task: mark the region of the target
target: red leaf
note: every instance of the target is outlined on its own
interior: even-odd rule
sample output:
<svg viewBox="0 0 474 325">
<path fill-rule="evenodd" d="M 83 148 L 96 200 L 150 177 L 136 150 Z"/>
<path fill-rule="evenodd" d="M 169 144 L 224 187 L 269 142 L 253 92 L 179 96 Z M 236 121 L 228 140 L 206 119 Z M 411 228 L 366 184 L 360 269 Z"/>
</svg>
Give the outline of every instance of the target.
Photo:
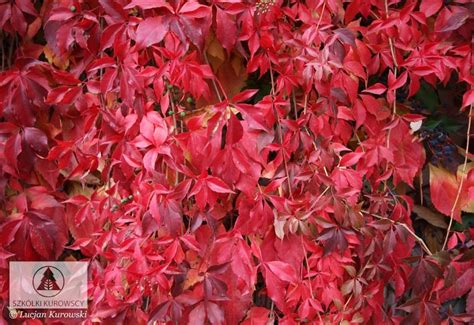
<svg viewBox="0 0 474 325">
<path fill-rule="evenodd" d="M 213 176 L 210 176 L 206 178 L 206 183 L 209 188 L 210 189 L 214 192 L 219 193 L 234 193 L 223 181 L 218 178 Z"/>
<path fill-rule="evenodd" d="M 103 69 L 116 66 L 116 63 L 114 59 L 110 57 L 106 56 L 107 57 L 100 58 L 96 60 L 90 65 L 88 67 L 88 71 L 91 72 L 99 69 Z"/>
<path fill-rule="evenodd" d="M 462 108 L 464 108 L 470 105 L 473 105 L 474 103 L 474 90 L 470 89 L 472 90 L 468 90 L 463 96 Z"/>
<path fill-rule="evenodd" d="M 467 297 L 466 302 L 466 309 L 467 313 L 472 314 L 474 314 L 474 289 L 471 289 L 471 290 Z"/>
<path fill-rule="evenodd" d="M 243 129 L 241 123 L 234 114 L 231 114 L 227 124 L 226 143 L 227 145 L 231 145 L 236 143 L 239 142 L 243 135 Z"/>
<path fill-rule="evenodd" d="M 223 311 L 217 304 L 210 302 L 209 301 L 206 305 L 207 316 L 211 324 L 224 324 L 224 320 L 225 320 Z"/>
<path fill-rule="evenodd" d="M 417 114 L 405 114 L 401 117 L 405 120 L 409 122 L 417 122 L 422 120 L 426 118 L 425 116 Z"/>
<path fill-rule="evenodd" d="M 143 9 L 164 8 L 166 8 L 172 12 L 174 10 L 173 9 L 170 4 L 166 1 L 162 0 L 132 0 L 129 4 L 124 7 L 124 9 L 131 9 L 136 6 L 137 6 Z"/>
<path fill-rule="evenodd" d="M 156 159 L 157 161 L 158 155 L 158 150 L 156 149 L 151 149 L 146 152 L 144 157 L 143 158 L 143 164 L 146 170 L 150 172 L 153 172 L 155 169 Z"/>
<path fill-rule="evenodd" d="M 217 28 L 216 33 L 218 39 L 224 48 L 228 51 L 232 50 L 237 39 L 238 33 L 236 23 L 232 16 L 225 11 L 216 6 L 216 18 Z"/>
<path fill-rule="evenodd" d="M 297 281 L 297 278 L 295 270 L 292 266 L 287 263 L 279 261 L 272 261 L 270 262 L 265 262 L 265 266 L 274 274 L 281 280 L 287 282 L 292 283 Z"/>
<path fill-rule="evenodd" d="M 422 0 L 420 6 L 420 11 L 424 13 L 426 17 L 429 17 L 433 15 L 441 8 L 443 4 L 443 0 Z"/>
<path fill-rule="evenodd" d="M 36 128 L 30 127 L 28 127 L 24 129 L 24 138 L 33 151 L 42 156 L 47 156 L 48 152 L 48 139 L 44 132 Z"/>
<path fill-rule="evenodd" d="M 192 323 L 193 322 L 196 324 L 205 324 L 206 316 L 206 311 L 204 302 L 201 302 L 191 311 L 189 315 L 189 319 L 192 319 Z"/>
<path fill-rule="evenodd" d="M 127 19 L 127 13 L 121 5 L 113 0 L 99 0 L 100 5 L 103 7 L 107 15 L 108 15 L 112 18 L 114 22 L 123 21 Z"/>
<path fill-rule="evenodd" d="M 33 209 L 40 210 L 48 208 L 61 207 L 63 206 L 51 195 L 44 193 L 39 192 L 41 191 L 35 191 L 34 197 L 32 199 L 31 208 Z"/>
<path fill-rule="evenodd" d="M 391 131 L 391 137 L 394 150 L 393 149 L 394 157 L 393 161 L 394 167 L 394 184 L 398 184 L 400 180 L 411 186 L 415 177 L 422 168 L 425 161 L 425 153 L 422 144 L 414 140 L 413 136 L 410 134 L 410 130 L 406 123 L 401 120 Z"/>
<path fill-rule="evenodd" d="M 17 134 L 13 135 L 6 141 L 4 150 L 4 154 L 7 162 L 8 162 L 13 166 L 14 170 L 17 170 L 17 158 L 20 154 L 22 151 L 21 141 L 21 137 L 20 134 Z"/>
<path fill-rule="evenodd" d="M 231 100 L 233 103 L 237 103 L 244 102 L 253 97 L 258 91 L 258 89 L 247 89 L 235 95 Z"/>
<path fill-rule="evenodd" d="M 116 69 L 109 69 L 111 70 L 106 71 L 101 81 L 100 82 L 100 91 L 104 94 L 105 94 L 109 92 L 113 89 L 114 83 L 116 79 L 118 74 Z"/>
<path fill-rule="evenodd" d="M 48 21 L 65 21 L 75 16 L 75 12 L 74 14 L 69 8 L 59 7 L 61 8 L 55 8 L 52 12 L 48 19 Z"/>
<path fill-rule="evenodd" d="M 74 221 L 76 226 L 80 226 L 87 218 L 88 217 L 92 215 L 92 212 L 90 207 L 87 203 L 80 208 L 74 217 Z"/>
<path fill-rule="evenodd" d="M 469 12 L 464 11 L 460 11 L 462 12 L 459 12 L 448 14 L 448 18 L 442 25 L 435 30 L 438 32 L 447 32 L 456 30 L 464 24 L 469 17 L 470 16 Z"/>
<path fill-rule="evenodd" d="M 245 325 L 267 324 L 272 323 L 272 321 L 270 321 L 270 310 L 266 308 L 260 307 L 252 307 L 247 313 L 247 319 L 240 324 Z"/>
<path fill-rule="evenodd" d="M 140 124 L 140 132 L 146 140 L 154 144 L 157 148 L 164 144 L 168 136 L 168 129 L 165 121 L 161 117 L 158 113 L 153 111 L 148 113 L 142 120 Z"/>
<path fill-rule="evenodd" d="M 200 2 L 194 1 L 187 1 L 179 10 L 180 14 L 184 14 L 188 17 L 195 18 L 203 18 L 209 15 L 210 13 L 210 8 L 199 3 Z"/>
<path fill-rule="evenodd" d="M 405 71 L 397 78 L 395 82 L 393 82 L 393 83 L 389 81 L 389 90 L 395 90 L 401 87 L 406 83 L 408 75 L 407 71 Z M 391 75 L 391 72 L 390 73 Z"/>
<path fill-rule="evenodd" d="M 466 191 L 461 191 L 461 195 L 457 202 L 455 208 L 454 205 L 456 199 L 459 183 L 455 175 L 452 174 L 448 171 L 442 168 L 429 164 L 430 178 L 430 193 L 432 202 L 436 209 L 447 216 L 450 216 L 452 210 L 455 221 L 461 222 L 460 214 L 462 206 L 466 204 L 467 195 Z"/>
<path fill-rule="evenodd" d="M 351 166 L 357 163 L 364 154 L 363 152 L 350 152 L 352 153 L 345 154 L 342 158 L 340 162 L 340 165 L 346 167 Z"/>
<path fill-rule="evenodd" d="M 409 282 L 413 289 L 416 295 L 430 290 L 435 278 L 440 277 L 442 274 L 441 270 L 437 264 L 430 260 L 422 257 L 417 264 L 413 269 L 409 276 Z"/>
<path fill-rule="evenodd" d="M 162 16 L 158 16 L 154 17 L 147 18 L 140 23 L 137 29 L 136 34 L 137 49 L 141 49 L 160 42 L 162 41 L 168 31 L 169 20 L 164 20 Z"/>
<path fill-rule="evenodd" d="M 440 298 L 441 302 L 443 303 L 449 300 L 452 300 L 461 297 L 474 287 L 474 268 L 472 268 L 472 263 L 467 262 L 466 264 L 471 264 L 471 267 L 466 270 L 462 274 L 458 274 L 455 281 L 454 285 L 450 287 L 446 290 L 441 293 Z"/>
<path fill-rule="evenodd" d="M 355 37 L 354 35 L 349 29 L 345 28 L 339 28 L 338 30 L 337 28 L 334 32 L 343 42 L 348 44 L 355 48 L 356 46 L 355 41 Z"/>
<path fill-rule="evenodd" d="M 365 92 L 379 95 L 384 93 L 387 89 L 386 86 L 380 83 L 377 83 L 364 90 L 362 91 Z"/>
<path fill-rule="evenodd" d="M 278 308 L 284 312 L 288 311 L 289 307 L 286 303 L 285 305 L 286 284 L 281 280 L 272 272 L 268 270 L 265 273 L 265 282 L 269 297 L 273 300 Z"/>
<path fill-rule="evenodd" d="M 53 250 L 53 241 L 49 234 L 42 229 L 42 227 L 30 227 L 31 244 L 37 253 L 44 258 L 49 258 L 51 253 Z"/>
</svg>

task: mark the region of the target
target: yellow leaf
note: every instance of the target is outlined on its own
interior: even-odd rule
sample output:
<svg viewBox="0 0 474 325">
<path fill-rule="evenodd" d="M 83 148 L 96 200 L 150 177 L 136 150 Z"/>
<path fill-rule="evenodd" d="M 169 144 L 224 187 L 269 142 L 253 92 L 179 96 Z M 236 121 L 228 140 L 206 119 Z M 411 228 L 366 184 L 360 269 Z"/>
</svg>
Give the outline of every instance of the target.
<svg viewBox="0 0 474 325">
<path fill-rule="evenodd" d="M 69 59 L 60 57 L 55 55 L 53 51 L 46 45 L 43 50 L 44 53 L 49 63 L 54 65 L 60 69 L 65 70 L 69 67 Z"/>
</svg>

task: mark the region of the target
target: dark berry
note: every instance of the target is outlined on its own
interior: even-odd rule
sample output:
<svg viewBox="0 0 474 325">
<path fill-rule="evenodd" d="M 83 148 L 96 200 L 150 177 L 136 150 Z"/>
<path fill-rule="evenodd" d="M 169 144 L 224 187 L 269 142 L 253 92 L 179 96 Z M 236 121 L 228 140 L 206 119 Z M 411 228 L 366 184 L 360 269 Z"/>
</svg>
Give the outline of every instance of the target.
<svg viewBox="0 0 474 325">
<path fill-rule="evenodd" d="M 451 146 L 446 146 L 443 148 L 443 152 L 447 153 L 448 154 L 452 153 L 454 152 L 454 148 Z"/>
<path fill-rule="evenodd" d="M 403 101 L 407 98 L 408 94 L 408 89 L 407 87 L 403 87 L 399 89 L 398 89 L 396 93 L 396 100 L 399 101 Z"/>
<path fill-rule="evenodd" d="M 433 138 L 429 140 L 430 145 L 435 146 L 439 144 L 440 143 L 438 139 L 437 138 Z"/>
</svg>

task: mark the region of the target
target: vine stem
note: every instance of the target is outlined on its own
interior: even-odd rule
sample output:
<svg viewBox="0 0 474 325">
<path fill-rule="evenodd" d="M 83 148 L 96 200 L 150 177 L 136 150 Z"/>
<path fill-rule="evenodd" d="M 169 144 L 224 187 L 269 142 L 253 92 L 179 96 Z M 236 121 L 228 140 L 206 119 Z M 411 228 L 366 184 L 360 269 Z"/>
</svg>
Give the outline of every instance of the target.
<svg viewBox="0 0 474 325">
<path fill-rule="evenodd" d="M 454 215 L 462 190 L 463 184 L 466 177 L 466 173 L 468 156 L 468 152 L 470 144 L 470 137 L 472 120 L 473 106 L 471 103 L 468 115 L 468 125 L 466 133 L 467 140 L 466 141 L 465 155 L 462 169 L 462 173 L 460 183 L 458 187 L 456 197 L 450 212 L 450 219 L 446 233 L 446 234 L 442 248 L 444 250 L 448 241 L 450 231 L 453 223 Z"/>
<path fill-rule="evenodd" d="M 361 212 L 382 220 L 387 220 L 393 224 L 401 225 L 403 227 L 418 241 L 422 248 L 427 254 L 431 256 L 433 254 L 421 237 L 415 234 L 413 230 L 404 223 L 403 223 L 396 221 L 390 219 L 376 214 L 371 213 L 365 210 L 361 210 Z"/>
<path fill-rule="evenodd" d="M 173 114 L 172 115 L 174 129 L 173 130 L 175 137 L 179 134 L 176 117 L 177 112 L 174 104 L 174 100 L 171 95 L 170 102 L 170 103 Z M 180 174 L 177 170 L 176 172 L 174 185 L 177 186 L 179 182 Z M 168 173 L 168 165 L 166 165 L 165 168 L 165 175 L 169 174 Z"/>
<path fill-rule="evenodd" d="M 420 194 L 419 192 L 420 198 L 420 205 L 422 206 L 424 205 L 423 190 L 423 174 L 421 170 L 419 177 L 419 190 Z"/>
<path fill-rule="evenodd" d="M 396 78 L 397 80 L 398 70 L 398 64 L 393 40 L 389 35 L 388 40 L 391 54 L 394 66 L 393 71 L 395 80 Z M 393 121 L 394 120 L 397 113 L 396 93 L 396 89 L 394 89 L 393 92 L 393 97 L 394 95 L 393 101 L 392 114 L 391 121 Z M 384 0 L 385 12 L 387 18 L 388 18 L 389 14 L 388 0 Z M 387 148 L 391 147 L 390 146 L 390 143 L 391 127 L 388 131 L 387 138 Z"/>
<path fill-rule="evenodd" d="M 308 278 L 309 278 L 310 270 L 307 254 L 307 252 L 304 243 L 303 239 L 303 235 L 300 236 L 302 248 L 303 250 L 304 258 L 306 266 Z M 311 284 L 312 283 L 309 283 L 309 288 L 310 294 L 313 299 L 315 299 Z M 307 281 L 311 282 L 309 280 Z"/>
<path fill-rule="evenodd" d="M 9 43 L 10 47 L 9 46 L 7 65 L 10 68 L 13 63 L 13 59 L 14 49 L 16 42 L 16 34 L 14 34 L 11 39 L 11 42 Z"/>
<path fill-rule="evenodd" d="M 306 115 L 308 100 L 308 94 L 305 94 L 304 101 L 304 105 L 303 109 L 304 115 Z"/>
<path fill-rule="evenodd" d="M 211 80 L 213 85 L 214 90 L 218 98 L 219 102 L 222 102 L 222 98 L 217 86 L 215 79 L 216 78 L 212 78 Z M 206 63 L 211 69 L 212 71 L 212 68 L 209 61 L 207 54 L 207 53 L 204 49 L 204 58 Z"/>
<path fill-rule="evenodd" d="M 295 93 L 296 92 L 292 91 L 293 110 L 293 113 L 296 121 L 298 119 L 297 104 Z"/>
<path fill-rule="evenodd" d="M 4 36 L 3 31 L 0 31 L 0 49 L 2 57 L 1 60 L 1 70 L 0 70 L 2 73 L 5 69 L 5 53 L 4 40 Z"/>
<path fill-rule="evenodd" d="M 272 104 L 273 112 L 276 118 L 277 126 L 277 136 L 279 144 L 282 145 L 283 141 L 282 133 L 282 129 L 279 115 L 274 102 L 275 100 L 275 86 L 273 74 L 273 71 L 271 63 L 269 69 L 270 69 L 271 85 L 271 92 Z M 290 198 L 293 198 L 292 188 L 290 179 L 289 174 L 288 166 L 286 158 L 284 151 L 282 154 L 283 158 L 285 172 L 289 191 Z"/>
<path fill-rule="evenodd" d="M 322 21 L 323 15 L 324 17 L 324 13 L 326 6 L 326 1 L 324 1 L 323 4 L 322 10 L 317 24 L 316 27 L 316 31 L 320 30 L 319 29 L 319 27 Z"/>
<path fill-rule="evenodd" d="M 309 279 L 310 269 L 309 263 L 307 255 L 307 251 L 303 240 L 303 233 L 300 237 L 303 250 L 304 258 L 306 266 L 307 275 L 308 277 L 308 281 L 310 293 L 311 298 L 314 300 L 315 298 L 312 287 L 311 280 Z M 317 315 L 321 323 L 322 323 L 322 319 L 319 311 L 316 310 Z"/>
</svg>

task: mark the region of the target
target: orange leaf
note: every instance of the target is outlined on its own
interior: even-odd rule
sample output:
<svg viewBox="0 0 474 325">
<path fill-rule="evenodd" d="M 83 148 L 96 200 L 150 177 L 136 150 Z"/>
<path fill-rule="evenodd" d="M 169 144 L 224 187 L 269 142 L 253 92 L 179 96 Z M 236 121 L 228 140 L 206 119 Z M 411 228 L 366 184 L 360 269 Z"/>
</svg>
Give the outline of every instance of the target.
<svg viewBox="0 0 474 325">
<path fill-rule="evenodd" d="M 460 214 L 461 210 L 468 211 L 472 210 L 473 201 L 472 194 L 474 191 L 474 169 L 471 168 L 473 164 L 469 164 L 469 167 L 467 175 L 462 175 L 462 172 L 458 171 L 457 177 L 445 169 L 434 166 L 429 163 L 430 177 L 430 192 L 432 202 L 436 209 L 449 217 L 453 211 L 453 216 L 456 221 L 461 222 Z M 463 188 L 461 189 L 459 197 L 454 208 L 453 207 L 455 203 L 458 190 L 462 177 L 464 177 Z M 462 170 L 462 165 L 458 168 Z"/>
</svg>

